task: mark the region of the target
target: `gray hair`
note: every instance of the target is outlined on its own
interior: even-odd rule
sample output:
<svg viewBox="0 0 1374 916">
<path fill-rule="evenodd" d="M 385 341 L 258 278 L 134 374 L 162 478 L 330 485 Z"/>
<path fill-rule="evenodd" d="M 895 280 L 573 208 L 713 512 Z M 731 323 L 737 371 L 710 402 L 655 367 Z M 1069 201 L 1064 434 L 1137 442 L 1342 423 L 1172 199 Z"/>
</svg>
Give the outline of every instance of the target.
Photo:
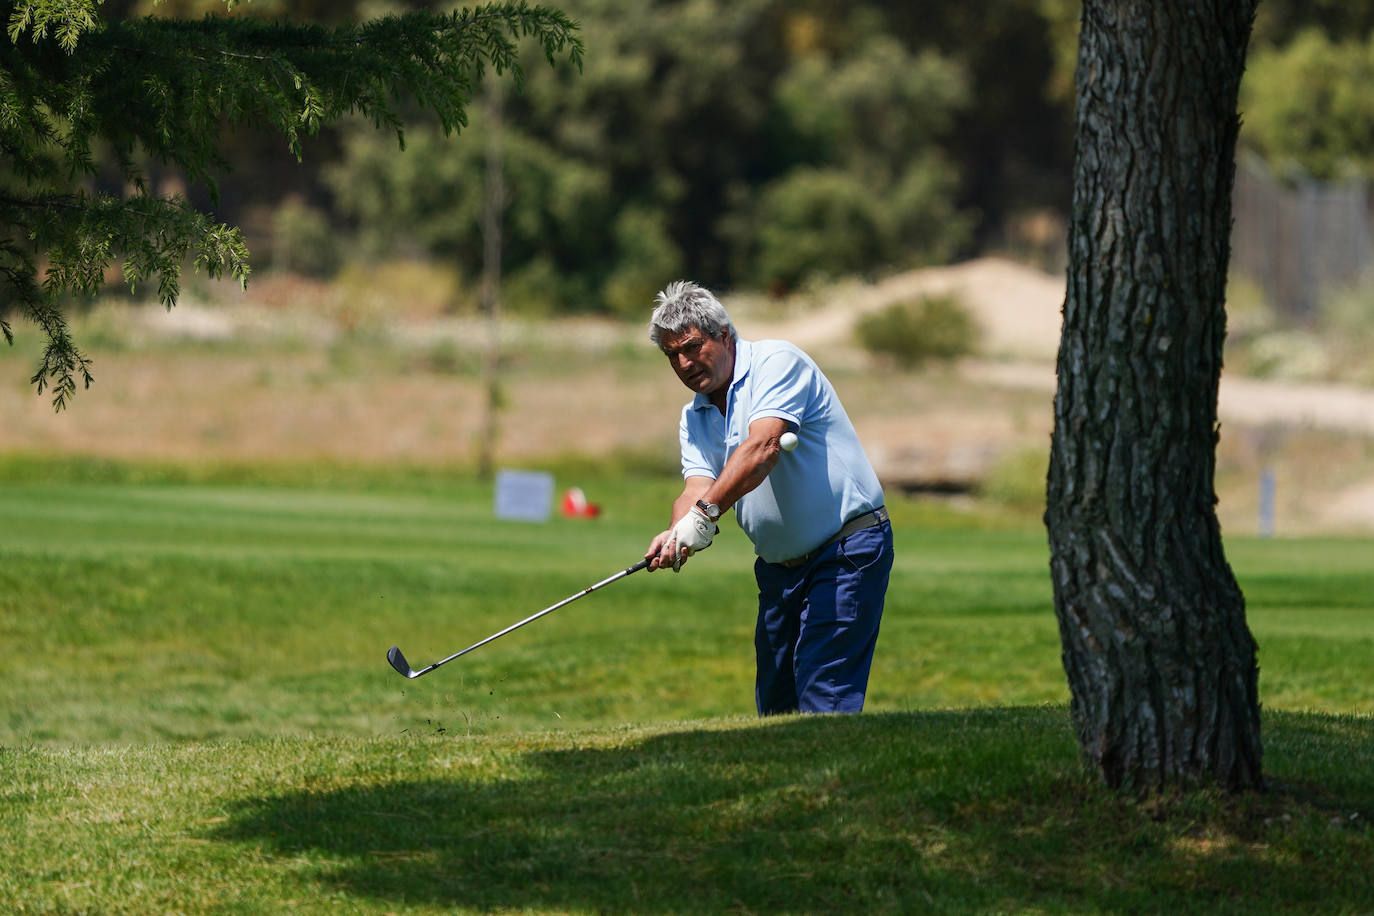
<svg viewBox="0 0 1374 916">
<path fill-rule="evenodd" d="M 739 338 L 726 310 L 711 292 L 693 282 L 680 280 L 670 284 L 656 296 L 656 306 L 650 319 L 649 336 L 655 346 L 661 346 L 661 336 L 679 334 L 694 326 L 714 340 L 734 340 Z"/>
</svg>

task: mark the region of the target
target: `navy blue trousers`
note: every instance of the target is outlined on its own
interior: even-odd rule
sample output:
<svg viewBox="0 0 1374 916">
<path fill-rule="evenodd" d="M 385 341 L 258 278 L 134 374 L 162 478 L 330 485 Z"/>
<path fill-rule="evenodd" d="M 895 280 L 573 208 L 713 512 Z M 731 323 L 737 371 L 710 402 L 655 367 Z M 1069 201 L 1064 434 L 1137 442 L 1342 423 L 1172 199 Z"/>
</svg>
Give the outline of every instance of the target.
<svg viewBox="0 0 1374 916">
<path fill-rule="evenodd" d="M 759 610 L 755 638 L 757 666 L 756 703 L 760 716 L 789 712 L 858 712 L 862 710 L 893 560 L 893 543 L 890 523 L 884 522 L 852 534 L 826 547 L 808 562 L 792 568 L 756 559 L 755 574 L 759 589 Z"/>
</svg>

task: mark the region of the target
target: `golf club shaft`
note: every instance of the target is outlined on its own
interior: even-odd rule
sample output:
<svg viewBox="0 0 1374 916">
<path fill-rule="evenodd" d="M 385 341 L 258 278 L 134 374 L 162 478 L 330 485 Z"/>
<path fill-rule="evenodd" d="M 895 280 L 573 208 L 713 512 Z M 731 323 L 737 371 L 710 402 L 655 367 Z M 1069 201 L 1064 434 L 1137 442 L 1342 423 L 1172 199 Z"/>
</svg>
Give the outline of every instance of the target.
<svg viewBox="0 0 1374 916">
<path fill-rule="evenodd" d="M 594 591 L 622 578 L 647 567 L 651 560 L 647 558 L 580 591 L 497 632 L 464 649 L 413 673 L 410 677 L 417 677 L 458 658 L 550 613 Z"/>
</svg>

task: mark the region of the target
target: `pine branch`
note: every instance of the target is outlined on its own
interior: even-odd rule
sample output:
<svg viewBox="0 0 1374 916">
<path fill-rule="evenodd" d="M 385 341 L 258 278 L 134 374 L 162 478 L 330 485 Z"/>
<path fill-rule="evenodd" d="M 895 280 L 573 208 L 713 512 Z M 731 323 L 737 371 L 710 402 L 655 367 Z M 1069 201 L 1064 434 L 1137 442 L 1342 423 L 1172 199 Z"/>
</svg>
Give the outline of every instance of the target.
<svg viewBox="0 0 1374 916">
<path fill-rule="evenodd" d="M 81 353 L 71 336 L 65 317 L 55 303 L 43 292 L 35 281 L 36 267 L 28 252 L 10 240 L 0 240 L 0 287 L 9 303 L 40 328 L 47 340 L 39 367 L 30 380 L 39 395 L 51 388 L 53 394 L 53 406 L 56 411 L 64 410 L 77 389 L 77 376 L 88 388 L 93 380 L 90 360 Z M 0 321 L 6 341 L 13 345 L 13 334 L 7 321 Z"/>
<path fill-rule="evenodd" d="M 517 2 L 495 3 L 445 14 L 413 13 L 337 28 L 209 17 L 193 22 L 154 18 L 101 22 L 98 0 L 26 0 L 8 5 L 8 42 L 0 41 L 0 150 L 11 170 L 0 178 L 0 281 L 8 300 L 45 333 L 48 344 L 33 383 L 40 393 L 51 387 L 58 410 L 75 394 L 77 377 L 90 384 L 89 364 L 72 340 L 59 303 L 68 295 L 93 296 L 103 287 L 108 266 L 120 259 L 127 284 L 156 281 L 159 299 L 170 308 L 179 294 L 179 273 L 188 259 L 215 278 L 227 274 L 247 284 L 248 255 L 237 228 L 216 223 L 181 200 L 148 197 L 137 161 L 141 151 L 180 169 L 215 193 L 215 175 L 231 169 L 218 145 L 224 124 L 250 124 L 277 131 L 299 160 L 302 138 L 349 114 L 361 114 L 404 141 L 403 116 L 411 105 L 432 113 L 448 134 L 465 128 L 471 95 L 488 70 L 520 80 L 519 41 L 535 40 L 551 65 L 563 58 L 581 69 L 583 46 L 575 23 L 559 11 Z M 122 178 L 137 191 L 129 200 L 78 191 L 75 184 L 96 172 L 95 144 L 105 144 Z M 0 320 L 0 331 L 12 342 L 11 325 Z M 36 263 L 46 264 L 40 285 Z"/>
</svg>

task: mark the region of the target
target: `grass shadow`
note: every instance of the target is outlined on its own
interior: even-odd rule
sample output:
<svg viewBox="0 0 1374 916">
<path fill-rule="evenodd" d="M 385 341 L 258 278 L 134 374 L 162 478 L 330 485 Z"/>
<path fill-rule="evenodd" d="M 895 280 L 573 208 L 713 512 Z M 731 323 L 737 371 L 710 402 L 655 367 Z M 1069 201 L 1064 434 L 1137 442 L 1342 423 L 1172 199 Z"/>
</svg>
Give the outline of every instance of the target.
<svg viewBox="0 0 1374 916">
<path fill-rule="evenodd" d="M 1142 805 L 1101 788 L 1081 764 L 1066 712 L 1061 707 L 792 718 L 754 722 L 697 723 L 674 730 L 605 732 L 504 747 L 448 741 L 396 742 L 395 771 L 242 801 L 212 836 L 284 857 L 321 856 L 330 862 L 321 880 L 353 896 L 463 910 L 592 911 L 610 913 L 787 913 L 1057 911 L 1224 912 L 1356 912 L 1374 908 L 1374 786 L 1367 750 L 1374 745 L 1374 720 L 1346 718 L 1324 730 L 1325 716 L 1283 716 L 1300 749 L 1284 758 L 1286 791 L 1230 798 L 1202 792 Z M 1319 762 L 1348 751 L 1352 736 L 1367 751 L 1347 784 L 1330 785 Z M 1300 785 L 1321 786 L 1320 797 L 1304 797 Z"/>
</svg>

